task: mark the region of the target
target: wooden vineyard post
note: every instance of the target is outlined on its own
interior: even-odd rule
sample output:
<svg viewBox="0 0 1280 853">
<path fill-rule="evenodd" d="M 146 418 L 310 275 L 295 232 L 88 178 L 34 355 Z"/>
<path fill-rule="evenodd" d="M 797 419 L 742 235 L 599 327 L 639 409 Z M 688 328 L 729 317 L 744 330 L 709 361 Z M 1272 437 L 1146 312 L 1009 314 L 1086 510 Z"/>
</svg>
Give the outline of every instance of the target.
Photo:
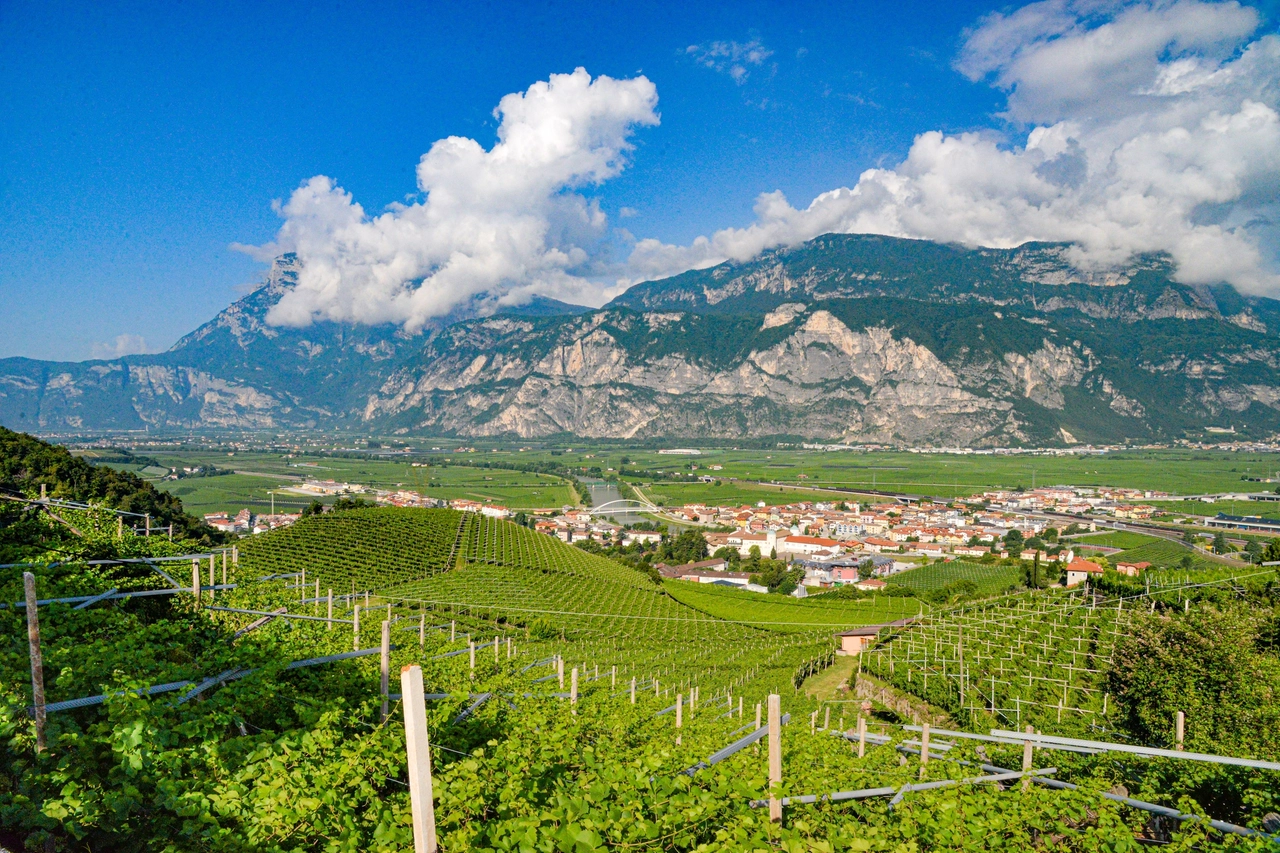
<svg viewBox="0 0 1280 853">
<path fill-rule="evenodd" d="M 682 744 L 682 736 L 680 730 L 682 728 L 683 720 L 682 712 L 683 695 L 677 692 L 675 710 L 675 726 L 677 731 L 675 741 L 677 746 Z"/>
<path fill-rule="evenodd" d="M 432 776 L 429 737 L 426 720 L 424 691 L 421 668 L 417 665 L 403 666 L 401 675 L 405 725 L 409 787 L 414 835 L 414 853 L 434 853 L 438 850 L 434 813 Z"/>
<path fill-rule="evenodd" d="M 232 566 L 238 566 L 238 546 L 232 546 Z M 170 525 L 170 532 L 172 528 Z"/>
<path fill-rule="evenodd" d="M 757 703 L 755 711 L 755 723 L 754 730 L 758 731 L 761 727 L 762 721 L 762 707 L 760 703 Z"/>
<path fill-rule="evenodd" d="M 1031 739 L 1026 739 L 1023 744 L 1022 769 L 1024 773 L 1032 769 L 1033 759 L 1033 745 Z M 1029 789 L 1031 782 L 1030 777 L 1024 777 L 1022 787 L 1024 791 Z M 1025 730 L 1027 734 L 1032 734 L 1034 730 L 1033 726 L 1027 725 Z"/>
<path fill-rule="evenodd" d="M 450 628 L 450 641 L 451 643 L 456 641 L 456 621 L 451 619 Z"/>
<path fill-rule="evenodd" d="M 173 525 L 171 522 L 168 526 L 168 540 L 172 542 L 173 536 Z"/>
<path fill-rule="evenodd" d="M 698 691 L 697 687 L 692 687 L 690 691 L 690 710 L 691 714 L 695 709 L 696 705 Z"/>
<path fill-rule="evenodd" d="M 476 665 L 476 654 L 475 656 L 476 649 L 474 640 L 469 640 L 468 643 L 471 677 L 474 678 L 474 672 Z"/>
<path fill-rule="evenodd" d="M 564 686 L 564 671 L 563 658 L 558 655 L 556 657 L 556 672 L 558 680 L 558 689 L 563 692 Z"/>
<path fill-rule="evenodd" d="M 145 536 L 149 538 L 151 530 L 151 517 L 149 513 L 145 515 Z"/>
<path fill-rule="evenodd" d="M 616 688 L 616 674 L 617 667 L 614 665 L 611 672 L 611 687 Z"/>
<path fill-rule="evenodd" d="M 740 695 L 738 700 L 737 715 L 740 720 L 743 715 L 743 697 Z"/>
<path fill-rule="evenodd" d="M 866 718 L 860 714 L 858 718 L 858 740 L 857 753 L 859 758 L 865 757 L 866 737 Z"/>
<path fill-rule="evenodd" d="M 123 540 L 123 517 L 118 515 L 117 518 L 117 540 Z"/>
<path fill-rule="evenodd" d="M 196 609 L 201 608 L 201 582 L 199 561 L 196 559 L 192 559 L 192 593 L 194 600 Z"/>
<path fill-rule="evenodd" d="M 392 604 L 388 601 L 387 608 L 387 621 L 391 621 L 393 617 L 392 608 Z"/>
<path fill-rule="evenodd" d="M 824 723 L 823 729 L 827 731 L 830 727 L 830 721 L 831 711 L 830 706 L 827 706 L 825 710 Z"/>
<path fill-rule="evenodd" d="M 634 675 L 631 680 L 630 691 L 630 703 L 635 706 L 636 703 L 636 685 L 637 681 Z"/>
<path fill-rule="evenodd" d="M 513 652 L 512 641 L 511 637 L 505 637 L 506 654 L 506 658 L 510 660 L 513 656 Z"/>
<path fill-rule="evenodd" d="M 1175 725 L 1175 749 L 1178 751 L 1184 751 L 1185 715 L 1183 711 L 1180 710 L 1176 712 Z"/>
<path fill-rule="evenodd" d="M 816 723 L 817 717 L 819 712 L 816 710 L 812 712 L 810 717 L 811 725 L 811 734 L 816 733 Z"/>
<path fill-rule="evenodd" d="M 46 747 L 46 706 L 40 640 L 38 608 L 34 573 L 24 572 L 23 577 L 26 608 L 33 701 L 36 735 L 36 752 L 43 752 Z"/>
<path fill-rule="evenodd" d="M 771 693 L 768 697 L 768 765 L 770 792 L 769 805 L 770 822 L 780 822 L 782 818 L 782 804 L 775 788 L 780 785 L 782 780 L 781 726 L 780 695 Z"/>
<path fill-rule="evenodd" d="M 926 722 L 922 724 L 922 729 L 920 741 L 920 779 L 924 778 L 927 765 L 929 761 L 929 743 L 930 739 L 929 724 Z"/>
<path fill-rule="evenodd" d="M 356 604 L 353 609 L 353 650 L 360 650 L 360 605 Z"/>
<path fill-rule="evenodd" d="M 654 684 L 655 698 L 660 698 L 660 692 L 659 681 L 655 676 L 654 680 Z"/>
<path fill-rule="evenodd" d="M 425 615 L 420 615 L 419 634 L 420 649 L 425 648 Z"/>
<path fill-rule="evenodd" d="M 389 717 L 389 678 L 390 656 L 390 620 L 381 623 L 380 667 L 381 711 L 381 720 L 384 724 Z"/>
<path fill-rule="evenodd" d="M 573 667 L 571 671 L 571 680 L 570 697 L 571 713 L 576 715 L 576 706 L 578 698 L 578 667 Z"/>
<path fill-rule="evenodd" d="M 333 589 L 329 587 L 327 595 L 327 620 L 326 630 L 331 631 L 333 627 Z"/>
</svg>

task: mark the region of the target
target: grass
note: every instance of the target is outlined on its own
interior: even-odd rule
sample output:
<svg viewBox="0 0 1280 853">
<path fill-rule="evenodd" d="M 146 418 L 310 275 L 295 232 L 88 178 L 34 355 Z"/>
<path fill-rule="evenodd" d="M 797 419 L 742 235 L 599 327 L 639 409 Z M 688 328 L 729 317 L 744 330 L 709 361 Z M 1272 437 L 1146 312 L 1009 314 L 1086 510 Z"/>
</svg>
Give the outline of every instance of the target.
<svg viewBox="0 0 1280 853">
<path fill-rule="evenodd" d="M 773 449 L 751 450 L 705 448 L 698 457 L 661 456 L 654 450 L 611 447 L 595 448 L 575 443 L 575 453 L 563 452 L 555 460 L 565 464 L 619 468 L 623 456 L 629 459 L 628 469 L 709 474 L 718 478 L 773 481 L 792 489 L 817 486 L 857 490 L 871 488 L 946 496 L 965 496 L 988 489 L 1057 484 L 1126 487 L 1164 491 L 1175 495 L 1263 489 L 1268 485 L 1241 481 L 1242 475 L 1271 475 L 1278 466 L 1274 454 L 1178 449 L 1119 451 L 1103 455 L 1067 456 L 940 454 Z M 548 452 L 487 454 L 495 461 L 505 457 L 526 460 L 550 457 Z M 720 471 L 709 471 L 710 465 L 721 465 Z M 659 490 L 668 484 L 654 484 Z"/>
<path fill-rule="evenodd" d="M 852 698 L 852 692 L 843 695 L 838 689 L 842 683 L 848 683 L 851 689 L 858 660 L 856 655 L 836 656 L 833 664 L 805 681 L 802 689 L 808 694 L 819 700 L 830 700 L 840 698 Z M 831 725 L 836 725 L 835 718 Z"/>
<path fill-rule="evenodd" d="M 761 500 L 770 505 L 806 501 L 810 502 L 821 501 L 836 502 L 842 500 L 856 500 L 857 498 L 832 494 L 828 492 L 794 488 L 722 481 L 718 484 L 710 483 L 678 483 L 658 482 L 643 487 L 646 494 L 655 502 L 661 501 L 668 506 L 682 506 L 686 504 L 701 504 L 725 506 L 755 505 Z"/>
<path fill-rule="evenodd" d="M 823 600 L 823 596 L 797 599 L 782 595 L 758 593 L 686 581 L 665 581 L 664 587 L 669 595 L 682 603 L 715 617 L 729 621 L 739 622 L 776 631 L 790 632 L 823 629 L 838 631 L 866 625 L 883 623 L 918 614 L 923 606 L 917 599 L 881 597 L 857 600 Z"/>
<path fill-rule="evenodd" d="M 1022 581 L 1022 570 L 1013 566 L 990 565 L 955 561 L 947 563 L 936 563 L 905 571 L 891 576 L 889 582 L 920 592 L 926 592 L 939 589 L 950 583 L 962 580 L 968 580 L 976 584 L 980 593 L 995 595 L 1003 592 Z"/>
<path fill-rule="evenodd" d="M 179 496 L 191 512 L 237 511 L 245 506 L 262 513 L 270 508 L 272 490 L 299 485 L 304 479 L 332 480 L 383 489 L 407 489 L 446 500 L 465 499 L 502 504 L 515 509 L 554 509 L 575 502 L 569 486 L 562 478 L 503 469 L 446 466 L 416 467 L 402 460 L 289 457 L 278 453 L 237 452 L 233 455 L 195 452 L 170 453 L 147 452 L 166 466 L 214 465 L 247 473 L 173 481 L 148 478 L 155 486 Z M 309 504 L 314 497 L 276 492 L 275 505 L 279 511 L 297 510 Z M 114 466 L 140 473 L 137 466 Z M 319 498 L 324 503 L 332 503 L 334 498 Z"/>
<path fill-rule="evenodd" d="M 1067 541 L 1074 545 L 1095 546 L 1124 549 L 1130 549 L 1165 541 L 1160 538 L 1127 531 L 1108 531 L 1108 532 L 1079 537 L 1074 537 Z"/>
</svg>

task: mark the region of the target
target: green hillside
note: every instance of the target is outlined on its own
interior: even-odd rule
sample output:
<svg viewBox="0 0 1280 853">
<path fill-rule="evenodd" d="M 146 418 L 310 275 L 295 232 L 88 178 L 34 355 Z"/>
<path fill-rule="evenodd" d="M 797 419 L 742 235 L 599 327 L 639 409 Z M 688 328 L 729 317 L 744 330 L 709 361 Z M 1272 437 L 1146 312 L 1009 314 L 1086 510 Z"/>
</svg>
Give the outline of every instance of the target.
<svg viewBox="0 0 1280 853">
<path fill-rule="evenodd" d="M 687 605 L 717 618 L 783 632 L 822 630 L 841 631 L 860 626 L 888 622 L 915 615 L 930 608 L 916 599 L 881 596 L 877 598 L 849 599 L 834 599 L 820 594 L 799 600 L 785 595 L 765 594 L 685 581 L 666 581 L 663 586 L 672 597 Z"/>
<path fill-rule="evenodd" d="M 958 582 L 967 581 L 975 584 L 977 593 L 989 595 L 999 594 L 1021 583 L 1023 579 L 1022 570 L 1013 566 L 989 565 L 959 561 L 953 561 L 926 565 L 894 574 L 887 579 L 892 584 L 919 592 L 931 592 Z"/>
</svg>

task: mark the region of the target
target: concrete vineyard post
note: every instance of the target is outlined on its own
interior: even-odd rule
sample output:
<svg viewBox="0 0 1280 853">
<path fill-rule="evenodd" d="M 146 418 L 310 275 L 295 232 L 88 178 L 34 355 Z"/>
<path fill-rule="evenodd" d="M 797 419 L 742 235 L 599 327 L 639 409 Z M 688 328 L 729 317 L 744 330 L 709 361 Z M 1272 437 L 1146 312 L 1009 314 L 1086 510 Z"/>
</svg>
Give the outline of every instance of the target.
<svg viewBox="0 0 1280 853">
<path fill-rule="evenodd" d="M 435 853 L 438 849 L 434 814 L 432 774 L 429 739 L 425 711 L 425 696 L 421 668 L 416 665 L 403 667 L 401 675 L 406 737 L 406 746 L 415 853 Z"/>
<path fill-rule="evenodd" d="M 209 586 L 211 587 L 210 594 L 211 603 L 215 598 L 216 593 L 213 587 L 216 586 L 215 569 L 215 558 L 211 555 L 209 559 Z"/>
<path fill-rule="evenodd" d="M 201 582 L 199 561 L 193 558 L 192 563 L 192 593 L 196 608 L 201 607 Z"/>
<path fill-rule="evenodd" d="M 513 657 L 513 651 L 512 640 L 509 636 L 505 638 L 506 654 L 506 658 L 509 659 Z"/>
<path fill-rule="evenodd" d="M 356 604 L 353 609 L 353 650 L 359 650 L 360 646 L 360 605 Z"/>
<path fill-rule="evenodd" d="M 224 549 L 222 552 L 222 583 L 225 587 L 228 581 L 228 552 Z"/>
<path fill-rule="evenodd" d="M 571 681 L 570 696 L 571 712 L 576 715 L 576 706 L 578 698 L 578 667 L 573 667 L 571 671 Z"/>
<path fill-rule="evenodd" d="M 557 654 L 556 661 L 556 671 L 558 682 L 558 689 L 563 691 L 564 687 L 564 670 L 563 659 Z"/>
<path fill-rule="evenodd" d="M 655 698 L 660 698 L 660 688 L 658 679 L 655 676 L 654 680 L 654 684 Z"/>
<path fill-rule="evenodd" d="M 327 620 L 326 630 L 331 631 L 333 627 L 333 589 L 329 587 L 327 597 Z"/>
<path fill-rule="evenodd" d="M 924 778 L 927 765 L 929 761 L 929 743 L 930 737 L 929 724 L 926 722 L 922 724 L 922 729 L 920 741 L 920 779 Z"/>
<path fill-rule="evenodd" d="M 831 711 L 830 706 L 827 706 L 825 710 L 824 723 L 824 730 L 830 729 L 830 721 Z"/>
<path fill-rule="evenodd" d="M 151 529 L 151 517 L 149 513 L 145 515 L 145 536 L 149 538 Z"/>
<path fill-rule="evenodd" d="M 313 613 L 317 613 L 319 609 L 319 604 L 321 599 L 320 592 L 320 580 L 317 578 L 314 585 L 314 598 Z"/>
<path fill-rule="evenodd" d="M 168 526 L 168 540 L 171 541 L 173 540 L 173 525 L 171 522 Z"/>
<path fill-rule="evenodd" d="M 494 656 L 495 668 L 499 663 L 499 659 L 500 645 L 499 638 L 495 637 L 494 644 Z"/>
<path fill-rule="evenodd" d="M 762 718 L 762 707 L 760 703 L 757 703 L 755 711 L 755 730 L 757 731 L 761 728 Z"/>
<path fill-rule="evenodd" d="M 815 710 L 810 714 L 811 728 L 811 734 L 816 733 L 816 722 L 819 711 Z"/>
<path fill-rule="evenodd" d="M 388 601 L 387 608 L 387 621 L 391 621 L 393 617 L 392 610 L 392 604 Z"/>
<path fill-rule="evenodd" d="M 1180 710 L 1176 712 L 1175 725 L 1175 749 L 1178 751 L 1184 751 L 1185 715 L 1183 711 Z"/>
<path fill-rule="evenodd" d="M 232 546 L 232 566 L 238 566 L 238 546 Z"/>
<path fill-rule="evenodd" d="M 740 695 L 738 700 L 737 715 L 740 720 L 743 715 L 743 697 Z"/>
<path fill-rule="evenodd" d="M 474 671 L 476 666 L 475 643 L 473 640 L 469 640 L 468 645 L 471 676 L 474 679 Z"/>
<path fill-rule="evenodd" d="M 419 634 L 420 649 L 425 648 L 425 615 L 420 615 Z"/>
<path fill-rule="evenodd" d="M 384 724 L 389 716 L 389 678 L 390 656 L 390 621 L 383 621 L 381 627 L 380 666 L 381 712 L 381 720 Z"/>
<path fill-rule="evenodd" d="M 1033 759 L 1033 745 L 1031 739 L 1026 739 L 1023 743 L 1022 767 L 1023 773 L 1032 769 Z M 1029 789 L 1031 782 L 1029 778 L 1024 778 L 1022 785 L 1024 791 Z M 1025 730 L 1028 735 L 1034 733 L 1034 729 L 1032 725 L 1027 725 Z"/>
<path fill-rule="evenodd" d="M 630 691 L 630 703 L 635 706 L 636 702 L 636 678 L 633 676 L 631 680 Z"/>
<path fill-rule="evenodd" d="M 675 725 L 677 732 L 675 741 L 677 746 L 682 744 L 682 737 L 680 732 L 683 722 L 682 710 L 683 700 L 683 695 L 677 692 L 675 710 Z"/>
<path fill-rule="evenodd" d="M 117 539 L 122 541 L 123 537 L 123 517 L 118 515 L 117 518 Z"/>
<path fill-rule="evenodd" d="M 450 643 L 456 641 L 456 621 L 451 620 L 450 627 Z"/>
<path fill-rule="evenodd" d="M 611 672 L 611 687 L 616 688 L 616 674 L 617 667 L 614 665 Z"/>
<path fill-rule="evenodd" d="M 43 752 L 46 747 L 46 709 L 39 627 L 38 608 L 34 574 L 24 571 L 23 576 L 26 608 L 31 676 L 36 735 L 36 752 Z"/>
<path fill-rule="evenodd" d="M 858 733 L 858 740 L 857 753 L 859 758 L 865 757 L 866 739 L 866 718 L 859 714 L 857 727 Z"/>
<path fill-rule="evenodd" d="M 300 579 L 298 585 L 299 590 L 300 604 L 305 602 L 305 598 L 307 586 L 306 579 L 306 572 L 304 567 L 300 573 Z"/>
<path fill-rule="evenodd" d="M 768 697 L 768 765 L 770 792 L 769 805 L 770 822 L 780 822 L 782 818 L 782 803 L 776 791 L 782 780 L 781 725 L 780 696 L 772 693 Z"/>
</svg>

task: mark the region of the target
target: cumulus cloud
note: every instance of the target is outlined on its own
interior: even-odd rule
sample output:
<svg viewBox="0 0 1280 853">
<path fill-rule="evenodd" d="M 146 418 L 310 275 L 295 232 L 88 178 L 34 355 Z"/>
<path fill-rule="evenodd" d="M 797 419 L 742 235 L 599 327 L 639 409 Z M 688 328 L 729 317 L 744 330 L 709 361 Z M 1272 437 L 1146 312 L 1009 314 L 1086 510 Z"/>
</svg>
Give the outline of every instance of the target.
<svg viewBox="0 0 1280 853">
<path fill-rule="evenodd" d="M 691 45 L 684 50 L 685 54 L 701 65 L 717 72 L 727 74 L 739 85 L 745 83 L 750 73 L 748 66 L 761 66 L 774 53 L 757 39 L 743 43 L 732 41 L 714 41 L 699 45 Z"/>
<path fill-rule="evenodd" d="M 866 232 L 1008 248 L 1030 240 L 1073 241 L 1073 261 L 1083 268 L 1115 266 L 1142 252 L 1166 251 L 1177 261 L 1179 278 L 1189 283 L 1230 282 L 1246 292 L 1280 294 L 1276 263 L 1280 242 L 1280 39 L 1273 34 L 1251 39 L 1260 22 L 1256 11 L 1233 2 L 1146 2 L 1104 7 L 1091 0 L 1043 0 L 1007 14 L 993 13 L 966 32 L 956 70 L 1009 93 L 1004 116 L 1013 139 L 982 133 L 949 135 L 935 130 L 918 135 L 905 160 L 892 169 L 867 169 L 855 185 L 826 192 L 798 210 L 779 192 L 761 194 L 755 206 L 756 221 L 745 228 L 727 228 L 682 247 L 642 239 L 629 260 L 637 281 L 732 259 L 747 260 L 765 249 L 794 244 L 828 232 Z"/>
<path fill-rule="evenodd" d="M 269 311 L 268 323 L 301 327 L 318 320 L 400 324 L 410 333 L 464 305 L 518 304 L 536 293 L 579 303 L 597 304 L 615 293 L 619 286 L 599 284 L 608 220 L 597 204 L 575 190 L 603 182 L 622 171 L 635 127 L 658 124 L 656 88 L 645 76 L 622 80 L 601 76 L 594 79 L 581 67 L 502 98 L 493 115 L 500 120 L 496 143 L 487 151 L 473 138 L 449 137 L 433 144 L 417 165 L 417 184 L 425 199 L 393 206 L 373 217 L 330 177 L 318 176 L 304 182 L 280 208 L 284 222 L 274 242 L 260 247 L 237 247 L 263 260 L 294 251 L 301 262 L 298 284 Z"/>
<path fill-rule="evenodd" d="M 112 342 L 93 342 L 91 349 L 91 355 L 93 359 L 109 360 L 135 354 L 143 354 L 148 352 L 148 347 L 144 337 L 135 334 L 125 333 L 117 336 Z"/>
</svg>

